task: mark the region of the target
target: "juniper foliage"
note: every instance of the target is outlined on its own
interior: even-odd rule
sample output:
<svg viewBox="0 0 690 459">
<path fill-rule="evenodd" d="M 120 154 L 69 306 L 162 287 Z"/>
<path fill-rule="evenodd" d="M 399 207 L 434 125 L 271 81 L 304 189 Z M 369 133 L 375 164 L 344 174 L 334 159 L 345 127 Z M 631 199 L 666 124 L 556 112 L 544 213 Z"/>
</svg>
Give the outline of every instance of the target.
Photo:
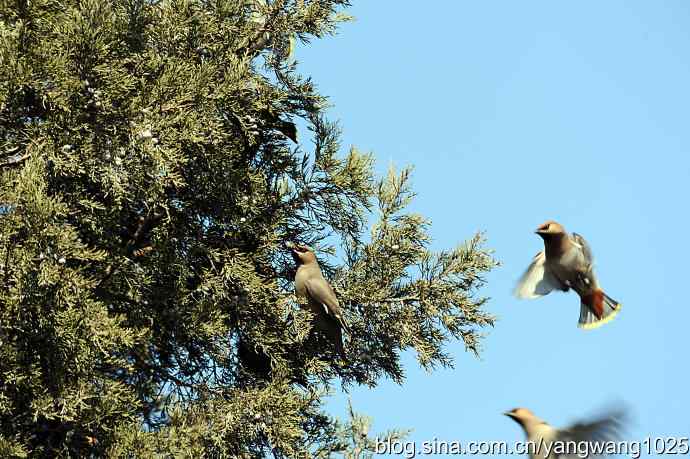
<svg viewBox="0 0 690 459">
<path fill-rule="evenodd" d="M 345 0 L 3 0 L 0 5 L 0 445 L 3 457 L 101 456 L 116 457 L 296 457 L 313 455 L 338 439 L 337 424 L 321 410 L 325 391 L 335 384 L 373 386 L 384 376 L 403 383 L 400 352 L 412 348 L 425 369 L 453 363 L 444 348 L 451 338 L 461 339 L 470 351 L 479 352 L 481 328 L 494 324 L 478 291 L 485 273 L 496 265 L 479 234 L 455 248 L 438 253 L 429 250 L 428 220 L 406 209 L 413 197 L 409 168 L 375 179 L 372 156 L 352 148 L 343 155 L 337 126 L 323 115 L 328 102 L 298 69 L 293 46 L 333 33 L 340 22 L 347 20 Z M 324 271 L 334 285 L 352 329 L 347 342 L 348 361 L 334 358 L 332 347 L 311 330 L 309 317 L 292 295 L 293 264 L 283 244 L 294 240 L 316 247 Z"/>
<path fill-rule="evenodd" d="M 348 421 L 343 423 L 339 420 L 335 420 L 335 436 L 328 442 L 320 445 L 314 452 L 313 457 L 317 459 L 329 459 L 335 454 L 340 456 L 344 459 L 373 459 L 376 454 L 386 453 L 386 447 L 388 443 L 394 444 L 402 442 L 412 431 L 408 429 L 395 429 L 373 436 L 370 431 L 373 422 L 372 418 L 354 411 L 351 400 L 348 404 Z"/>
</svg>

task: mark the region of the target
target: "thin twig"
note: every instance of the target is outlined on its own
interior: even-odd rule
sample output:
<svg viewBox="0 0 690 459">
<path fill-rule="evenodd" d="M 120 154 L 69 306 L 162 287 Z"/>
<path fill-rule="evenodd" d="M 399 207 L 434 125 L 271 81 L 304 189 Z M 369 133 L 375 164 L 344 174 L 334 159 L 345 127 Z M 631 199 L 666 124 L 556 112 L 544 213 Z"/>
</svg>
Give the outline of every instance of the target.
<svg viewBox="0 0 690 459">
<path fill-rule="evenodd" d="M 390 303 L 405 302 L 420 301 L 420 298 L 417 296 L 405 296 L 407 297 L 390 298 L 386 298 L 370 302 L 371 303 Z"/>
<path fill-rule="evenodd" d="M 4 161 L 5 162 L 0 163 L 0 167 L 5 167 L 15 165 L 20 163 L 31 157 L 31 153 L 27 153 L 23 155 L 18 155 L 11 156 Z"/>
<path fill-rule="evenodd" d="M 142 256 L 152 250 L 149 245 L 138 250 L 136 248 L 142 241 L 146 234 L 150 232 L 163 218 L 166 215 L 161 211 L 154 211 L 153 213 L 144 218 L 145 217 L 140 218 L 137 228 L 132 236 L 126 243 L 125 248 L 128 254 L 133 255 L 137 257 Z M 114 273 L 122 264 L 122 259 L 118 262 L 114 262 L 109 265 L 104 276 L 98 284 L 96 288 L 99 289 L 111 278 Z"/>
<path fill-rule="evenodd" d="M 5 273 L 3 283 L 4 281 L 4 285 L 6 289 L 7 288 L 7 284 L 9 273 L 9 262 L 10 256 L 13 246 L 10 242 L 11 236 L 8 236 L 6 244 L 6 254 L 4 268 Z"/>
</svg>

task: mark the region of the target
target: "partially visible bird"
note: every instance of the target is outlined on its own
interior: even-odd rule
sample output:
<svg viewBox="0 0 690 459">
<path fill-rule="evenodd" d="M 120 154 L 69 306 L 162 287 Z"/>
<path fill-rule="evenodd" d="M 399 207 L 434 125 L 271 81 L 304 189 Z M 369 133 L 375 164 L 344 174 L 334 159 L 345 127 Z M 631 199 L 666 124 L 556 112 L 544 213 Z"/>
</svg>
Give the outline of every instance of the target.
<svg viewBox="0 0 690 459">
<path fill-rule="evenodd" d="M 36 418 L 27 426 L 31 435 L 27 438 L 35 457 L 38 452 L 40 457 L 63 457 L 61 453 L 68 451 L 76 457 L 93 457 L 94 449 L 100 444 L 95 433 L 74 421 L 66 420 L 59 418 L 48 418 L 42 415 L 35 414 Z"/>
<path fill-rule="evenodd" d="M 563 429 L 555 428 L 536 416 L 528 408 L 517 408 L 503 414 L 512 419 L 520 425 L 525 433 L 527 441 L 527 449 L 530 459 L 542 458 L 547 459 L 566 458 L 570 457 L 584 459 L 584 458 L 604 455 L 612 442 L 618 441 L 623 432 L 624 425 L 628 414 L 621 408 L 609 411 L 602 416 L 593 420 L 581 421 Z"/>
<path fill-rule="evenodd" d="M 620 310 L 621 305 L 602 290 L 593 269 L 593 259 L 591 250 L 585 239 L 577 233 L 568 234 L 560 223 L 548 221 L 538 227 L 536 232 L 544 241 L 545 250 L 539 252 L 519 281 L 514 291 L 516 297 L 529 299 L 541 297 L 557 289 L 566 292 L 572 288 L 580 297 L 581 305 L 578 327 L 588 329 L 595 328 L 612 320 Z"/>
<path fill-rule="evenodd" d="M 291 250 L 291 254 L 297 265 L 297 271 L 295 277 L 295 292 L 298 297 L 307 299 L 308 309 L 313 313 L 316 327 L 327 335 L 334 344 L 339 355 L 345 359 L 342 332 L 343 328 L 349 334 L 349 329 L 333 289 L 323 276 L 313 250 L 307 246 L 299 244 L 288 243 L 287 247 Z"/>
<path fill-rule="evenodd" d="M 251 340 L 240 334 L 237 341 L 237 356 L 240 367 L 243 371 L 241 376 L 250 375 L 259 380 L 264 381 L 269 381 L 272 370 L 271 361 L 268 355 L 260 348 L 254 345 Z"/>
<path fill-rule="evenodd" d="M 276 117 L 273 126 L 280 132 L 288 138 L 295 143 L 299 143 L 298 140 L 298 132 L 295 123 L 281 119 Z"/>
<path fill-rule="evenodd" d="M 237 343 L 237 353 L 238 365 L 237 380 L 240 385 L 244 387 L 250 387 L 263 386 L 264 384 L 273 380 L 277 377 L 286 376 L 288 382 L 298 384 L 304 388 L 309 388 L 308 381 L 303 372 L 304 362 L 300 360 L 300 353 L 291 353 L 288 348 L 288 359 L 289 363 L 287 367 L 290 373 L 286 375 L 279 372 L 275 374 L 269 354 L 254 343 L 249 336 L 242 333 L 238 336 Z"/>
</svg>

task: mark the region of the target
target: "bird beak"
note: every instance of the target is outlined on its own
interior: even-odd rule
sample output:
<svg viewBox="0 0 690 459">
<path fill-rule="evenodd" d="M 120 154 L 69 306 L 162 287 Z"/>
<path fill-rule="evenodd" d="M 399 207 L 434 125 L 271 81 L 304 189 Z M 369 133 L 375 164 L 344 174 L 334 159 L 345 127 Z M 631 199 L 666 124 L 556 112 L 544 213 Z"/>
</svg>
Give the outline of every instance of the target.
<svg viewBox="0 0 690 459">
<path fill-rule="evenodd" d="M 509 418 L 515 419 L 515 415 L 513 413 L 509 412 L 504 412 L 503 414 L 506 416 L 511 417 Z"/>
</svg>

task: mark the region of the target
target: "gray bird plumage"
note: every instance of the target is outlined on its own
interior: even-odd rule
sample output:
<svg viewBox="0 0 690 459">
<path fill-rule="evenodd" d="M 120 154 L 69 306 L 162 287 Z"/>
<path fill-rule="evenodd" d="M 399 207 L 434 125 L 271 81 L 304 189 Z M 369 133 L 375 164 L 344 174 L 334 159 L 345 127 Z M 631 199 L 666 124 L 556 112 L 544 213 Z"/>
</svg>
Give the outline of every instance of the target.
<svg viewBox="0 0 690 459">
<path fill-rule="evenodd" d="M 554 290 L 568 291 L 573 289 L 580 297 L 580 314 L 578 326 L 587 329 L 595 328 L 613 319 L 621 308 L 620 304 L 604 293 L 594 272 L 592 251 L 586 240 L 578 233 L 568 234 L 561 224 L 553 221 L 548 221 L 538 227 L 536 233 L 544 240 L 544 249 L 535 256 L 527 270 L 518 281 L 514 293 L 518 298 L 532 299 L 546 295 Z"/>
<path fill-rule="evenodd" d="M 334 290 L 324 277 L 312 249 L 307 246 L 289 243 L 288 246 L 297 265 L 297 271 L 295 277 L 295 292 L 298 297 L 307 299 L 307 307 L 314 315 L 315 325 L 334 342 L 337 351 L 344 359 L 345 353 L 343 344 L 342 329 L 349 333 L 349 328 L 345 319 Z"/>
</svg>

